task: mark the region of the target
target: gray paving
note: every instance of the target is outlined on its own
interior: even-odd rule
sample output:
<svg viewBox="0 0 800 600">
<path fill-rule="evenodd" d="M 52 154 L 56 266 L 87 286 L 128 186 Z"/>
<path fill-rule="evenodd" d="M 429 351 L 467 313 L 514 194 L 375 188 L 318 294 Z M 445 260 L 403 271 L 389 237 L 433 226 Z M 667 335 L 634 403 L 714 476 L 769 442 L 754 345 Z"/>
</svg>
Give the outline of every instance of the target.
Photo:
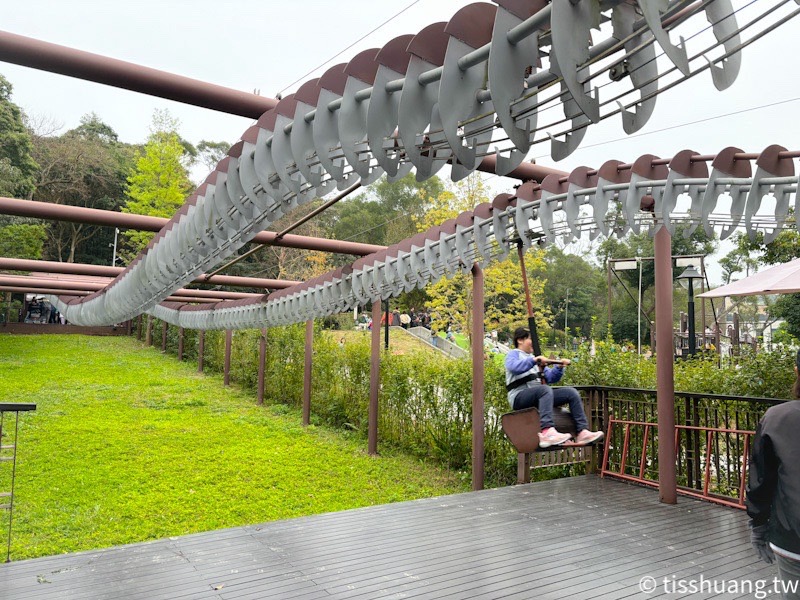
<svg viewBox="0 0 800 600">
<path fill-rule="evenodd" d="M 676 507 L 659 504 L 657 491 L 590 476 L 387 505 L 223 530 L 101 550 L 0 564 L 0 600 L 124 599 L 129 600 L 206 599 L 232 600 L 289 599 L 369 600 L 381 598 L 480 599 L 703 598 L 753 598 L 772 584 L 776 569 L 756 561 L 749 545 L 746 515 L 741 511 L 682 497 Z M 642 577 L 655 577 L 656 591 L 646 594 L 639 590 Z"/>
</svg>

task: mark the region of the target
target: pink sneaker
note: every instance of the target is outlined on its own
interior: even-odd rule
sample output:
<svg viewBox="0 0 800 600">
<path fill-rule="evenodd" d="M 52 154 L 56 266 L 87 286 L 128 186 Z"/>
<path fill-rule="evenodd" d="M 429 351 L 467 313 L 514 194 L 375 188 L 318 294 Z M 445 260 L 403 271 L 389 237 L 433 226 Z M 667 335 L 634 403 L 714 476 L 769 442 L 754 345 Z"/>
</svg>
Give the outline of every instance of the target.
<svg viewBox="0 0 800 600">
<path fill-rule="evenodd" d="M 597 431 L 593 432 L 587 429 L 580 432 L 575 438 L 575 442 L 580 445 L 588 445 L 600 440 L 604 437 L 604 433 L 601 431 Z"/>
<path fill-rule="evenodd" d="M 569 434 L 558 432 L 553 426 L 542 431 L 538 434 L 539 440 L 539 448 L 547 448 L 556 445 L 561 445 L 572 438 Z"/>
</svg>

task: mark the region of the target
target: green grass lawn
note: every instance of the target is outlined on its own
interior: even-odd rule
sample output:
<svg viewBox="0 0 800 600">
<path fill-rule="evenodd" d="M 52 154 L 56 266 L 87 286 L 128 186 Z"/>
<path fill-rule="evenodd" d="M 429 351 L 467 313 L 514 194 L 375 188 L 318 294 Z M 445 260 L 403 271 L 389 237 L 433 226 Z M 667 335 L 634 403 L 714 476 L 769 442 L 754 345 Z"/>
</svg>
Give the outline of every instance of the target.
<svg viewBox="0 0 800 600">
<path fill-rule="evenodd" d="M 19 442 L 12 550 L 13 560 L 103 547 L 299 516 L 464 491 L 469 487 L 449 473 L 407 457 L 388 452 L 377 458 L 366 455 L 366 440 L 317 427 L 302 428 L 299 413 L 283 406 L 257 407 L 252 395 L 222 385 L 221 377 L 197 375 L 195 364 L 184 364 L 130 338 L 112 337 L 0 335 L 0 402 L 36 402 L 38 411 L 22 415 Z M 8 481 L 6 472 L 0 473 L 0 491 L 5 491 Z"/>
</svg>

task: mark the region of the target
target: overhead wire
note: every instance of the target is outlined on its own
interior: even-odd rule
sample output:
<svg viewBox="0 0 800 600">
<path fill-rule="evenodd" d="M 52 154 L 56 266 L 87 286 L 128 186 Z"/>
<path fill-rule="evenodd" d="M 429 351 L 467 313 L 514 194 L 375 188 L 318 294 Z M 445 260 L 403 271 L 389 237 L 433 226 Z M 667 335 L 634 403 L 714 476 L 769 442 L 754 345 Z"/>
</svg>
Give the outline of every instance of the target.
<svg viewBox="0 0 800 600">
<path fill-rule="evenodd" d="M 359 43 L 389 23 L 421 1 L 422 0 L 415 0 L 394 15 L 383 22 L 340 51 L 324 62 L 309 71 L 297 79 L 280 90 L 278 93 L 281 94 L 285 91 L 301 81 L 324 66 L 328 64 L 348 50 L 352 48 Z"/>
</svg>

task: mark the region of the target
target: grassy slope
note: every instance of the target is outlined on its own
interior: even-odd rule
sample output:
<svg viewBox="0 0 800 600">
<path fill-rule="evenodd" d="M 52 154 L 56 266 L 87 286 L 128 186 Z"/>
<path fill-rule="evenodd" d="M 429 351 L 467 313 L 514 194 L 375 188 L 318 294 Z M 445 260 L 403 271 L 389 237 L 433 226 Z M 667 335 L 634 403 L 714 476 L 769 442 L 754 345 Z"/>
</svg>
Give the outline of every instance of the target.
<svg viewBox="0 0 800 600">
<path fill-rule="evenodd" d="M 402 456 L 367 457 L 364 441 L 315 427 L 302 428 L 298 414 L 283 407 L 257 407 L 252 396 L 221 385 L 221 378 L 198 375 L 194 364 L 182 364 L 130 339 L 71 336 L 0 336 L 0 401 L 37 402 L 38 411 L 24 415 L 20 433 L 12 558 L 18 559 L 108 546 L 258 522 L 467 490 L 449 474 Z M 0 477 L 0 489 L 8 483 Z"/>
</svg>

